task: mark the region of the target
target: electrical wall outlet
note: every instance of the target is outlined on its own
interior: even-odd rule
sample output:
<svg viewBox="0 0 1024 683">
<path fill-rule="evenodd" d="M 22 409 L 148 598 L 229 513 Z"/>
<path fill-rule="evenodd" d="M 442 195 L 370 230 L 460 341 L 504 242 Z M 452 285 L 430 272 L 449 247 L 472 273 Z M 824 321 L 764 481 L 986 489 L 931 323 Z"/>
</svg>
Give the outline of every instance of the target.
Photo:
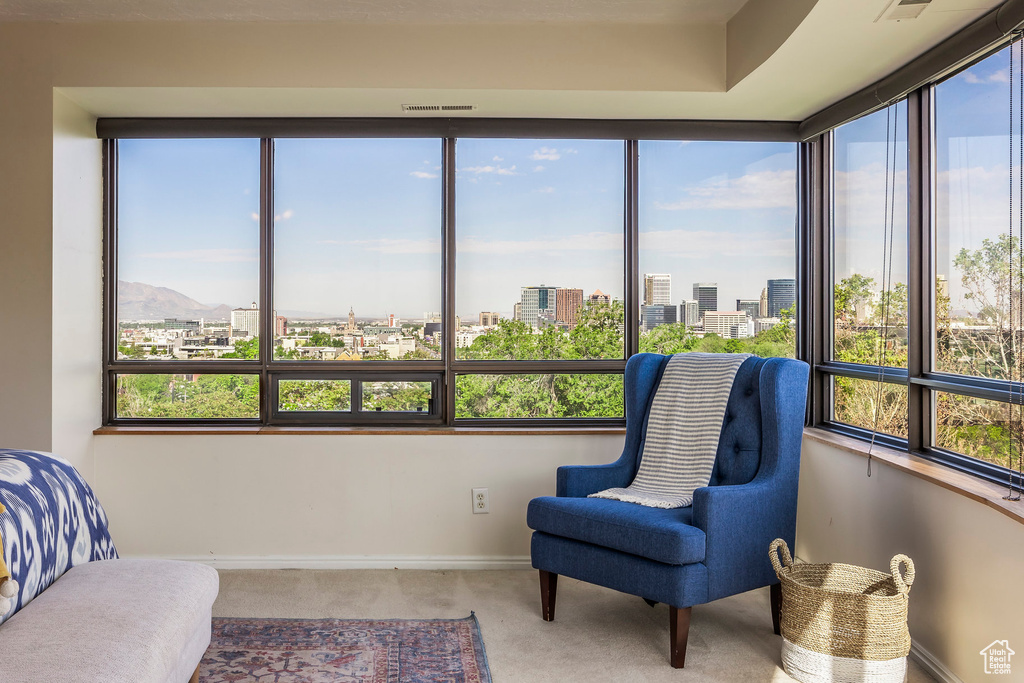
<svg viewBox="0 0 1024 683">
<path fill-rule="evenodd" d="M 484 514 L 489 513 L 489 496 L 487 488 L 474 488 L 472 491 L 473 513 L 476 514 Z"/>
</svg>

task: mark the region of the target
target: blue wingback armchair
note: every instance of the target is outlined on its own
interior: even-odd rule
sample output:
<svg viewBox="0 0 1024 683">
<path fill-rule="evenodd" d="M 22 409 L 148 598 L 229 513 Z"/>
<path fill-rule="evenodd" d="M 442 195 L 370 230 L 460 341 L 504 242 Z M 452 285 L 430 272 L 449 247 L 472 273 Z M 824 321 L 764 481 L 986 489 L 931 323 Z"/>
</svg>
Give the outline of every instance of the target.
<svg viewBox="0 0 1024 683">
<path fill-rule="evenodd" d="M 653 395 L 670 356 L 639 354 L 629 359 L 625 370 L 626 434 L 624 451 L 615 463 L 596 466 L 563 466 L 557 470 L 557 496 L 532 499 L 526 519 L 533 530 L 531 553 L 533 567 L 540 571 L 543 619 L 554 619 L 557 578 L 560 574 L 642 597 L 651 604 L 662 602 L 670 606 L 671 664 L 682 668 L 692 606 L 771 584 L 773 621 L 778 634 L 779 587 L 768 557 L 768 545 L 777 537 L 794 546 L 800 450 L 809 370 L 806 363 L 789 359 L 749 357 L 738 369 L 727 405 L 710 485 L 696 490 L 691 508 L 663 509 L 586 496 L 608 488 L 629 486 L 638 470 L 646 435 L 646 422 Z"/>
</svg>

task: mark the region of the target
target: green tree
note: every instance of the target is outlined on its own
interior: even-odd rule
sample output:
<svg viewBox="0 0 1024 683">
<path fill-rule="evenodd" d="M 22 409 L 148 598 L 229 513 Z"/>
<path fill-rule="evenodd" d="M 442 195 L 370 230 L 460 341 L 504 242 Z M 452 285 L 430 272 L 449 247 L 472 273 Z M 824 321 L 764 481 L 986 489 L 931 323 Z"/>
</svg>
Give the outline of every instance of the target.
<svg viewBox="0 0 1024 683">
<path fill-rule="evenodd" d="M 234 350 L 223 355 L 222 358 L 256 360 L 259 356 L 259 337 L 253 337 L 250 339 L 236 339 L 233 344 Z"/>
</svg>

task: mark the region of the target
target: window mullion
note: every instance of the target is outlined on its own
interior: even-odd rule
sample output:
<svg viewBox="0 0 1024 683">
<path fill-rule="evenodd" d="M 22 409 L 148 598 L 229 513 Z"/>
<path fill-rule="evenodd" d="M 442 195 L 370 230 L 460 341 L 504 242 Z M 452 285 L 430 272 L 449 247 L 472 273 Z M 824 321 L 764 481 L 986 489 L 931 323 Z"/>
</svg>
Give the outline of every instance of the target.
<svg viewBox="0 0 1024 683">
<path fill-rule="evenodd" d="M 635 140 L 626 140 L 624 148 L 625 153 L 624 234 L 625 279 L 624 288 L 625 298 L 624 305 L 625 325 L 624 352 L 627 359 L 639 351 L 639 229 L 638 225 L 639 217 L 638 205 L 639 201 L 639 142 Z"/>
<path fill-rule="evenodd" d="M 442 189 L 443 197 L 441 229 L 442 233 L 442 335 L 443 342 L 442 355 L 445 365 L 442 398 L 443 402 L 440 412 L 445 425 L 452 426 L 455 414 L 455 403 L 456 381 L 453 365 L 455 359 L 457 334 L 455 306 L 456 276 L 455 268 L 456 260 L 456 157 L 456 138 L 449 137 L 443 140 L 442 161 Z"/>
<path fill-rule="evenodd" d="M 259 350 L 261 384 L 260 401 L 260 419 L 263 424 L 268 424 L 271 415 L 269 364 L 273 357 L 275 321 L 273 309 L 273 280 L 274 178 L 273 139 L 265 138 L 261 140 L 260 166 L 260 217 L 259 221 L 260 237 L 260 273 L 259 308 L 262 313 L 259 326 L 260 339 Z"/>
<path fill-rule="evenodd" d="M 932 167 L 930 90 L 922 88 L 908 96 L 908 374 L 910 380 L 918 379 L 932 370 L 934 283 L 932 251 L 931 171 Z M 908 390 L 908 442 L 910 450 L 917 451 L 930 446 L 932 441 L 932 412 L 930 402 L 930 391 L 922 384 L 911 381 Z"/>
</svg>

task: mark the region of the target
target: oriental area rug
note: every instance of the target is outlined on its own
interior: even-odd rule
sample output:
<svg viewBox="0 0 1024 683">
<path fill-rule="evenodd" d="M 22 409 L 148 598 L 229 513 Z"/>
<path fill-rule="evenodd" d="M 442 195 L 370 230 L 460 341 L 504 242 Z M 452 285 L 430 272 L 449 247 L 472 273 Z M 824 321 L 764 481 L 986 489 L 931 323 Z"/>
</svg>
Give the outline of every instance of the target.
<svg viewBox="0 0 1024 683">
<path fill-rule="evenodd" d="M 273 619 L 213 618 L 212 642 L 201 663 L 199 680 L 203 683 L 246 683 L 250 682 L 309 683 L 490 683 L 491 679 L 477 619 L 473 614 L 463 619 L 394 620 Z"/>
</svg>

